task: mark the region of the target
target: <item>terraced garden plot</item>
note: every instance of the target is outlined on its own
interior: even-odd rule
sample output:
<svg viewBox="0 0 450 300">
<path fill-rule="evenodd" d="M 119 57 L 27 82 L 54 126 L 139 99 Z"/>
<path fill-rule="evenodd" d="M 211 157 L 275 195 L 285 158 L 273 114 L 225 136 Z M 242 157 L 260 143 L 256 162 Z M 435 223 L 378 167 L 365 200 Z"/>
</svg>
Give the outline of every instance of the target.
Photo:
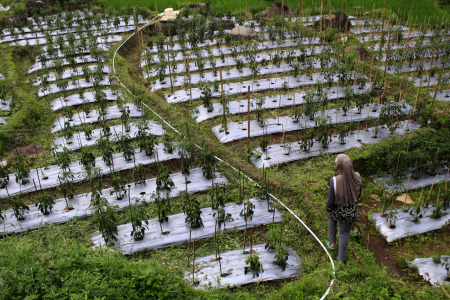
<svg viewBox="0 0 450 300">
<path fill-rule="evenodd" d="M 91 192 L 74 196 L 72 199 L 57 199 L 51 211 L 48 215 L 44 215 L 36 206 L 30 206 L 28 211 L 25 215 L 23 220 L 18 221 L 14 215 L 13 210 L 8 210 L 4 212 L 5 219 L 0 227 L 0 233 L 5 234 L 10 234 L 37 229 L 43 227 L 47 224 L 57 223 L 60 224 L 65 223 L 76 217 L 85 217 L 90 216 L 94 213 L 91 204 Z M 170 175 L 174 185 L 169 194 L 169 197 L 174 198 L 180 196 L 180 193 L 187 191 L 192 194 L 207 191 L 214 184 L 227 184 L 228 182 L 226 178 L 218 172 L 214 174 L 214 179 L 206 179 L 202 174 L 202 169 L 192 169 L 187 177 L 183 174 L 179 173 L 175 173 Z M 109 204 L 117 210 L 123 210 L 127 208 L 131 201 L 131 205 L 136 205 L 138 201 L 154 202 L 154 198 L 150 197 L 156 192 L 157 185 L 156 178 L 146 179 L 144 184 L 128 183 L 130 189 L 126 188 L 125 199 L 118 200 L 117 194 L 124 193 L 120 191 L 116 193 L 113 188 L 109 188 L 102 190 L 103 197 L 105 197 Z M 68 203 L 73 209 L 66 209 Z M 126 199 L 129 195 L 130 202 Z M 186 179 L 189 181 L 186 186 Z"/>
<path fill-rule="evenodd" d="M 158 219 L 149 220 L 148 228 L 143 239 L 136 241 L 130 233 L 132 229 L 132 224 L 118 225 L 118 240 L 115 246 L 119 248 L 123 254 L 128 255 L 140 251 L 168 247 L 174 244 L 179 244 L 206 238 L 214 236 L 217 218 L 218 210 L 209 207 L 201 209 L 201 215 L 203 226 L 196 228 L 190 228 L 189 222 L 185 222 L 186 214 L 182 213 L 168 216 L 168 221 L 160 223 Z M 224 230 L 231 229 L 241 230 L 275 222 L 280 222 L 282 218 L 279 212 L 272 213 L 267 210 L 267 201 L 256 198 L 248 200 L 254 205 L 254 211 L 253 216 L 245 221 L 245 217 L 241 213 L 245 208 L 243 204 L 227 204 L 222 208 L 231 215 L 229 221 L 224 222 L 223 227 Z M 106 244 L 100 233 L 96 233 L 91 237 L 95 247 L 105 247 Z M 218 228 L 221 230 L 222 226 Z"/>
</svg>

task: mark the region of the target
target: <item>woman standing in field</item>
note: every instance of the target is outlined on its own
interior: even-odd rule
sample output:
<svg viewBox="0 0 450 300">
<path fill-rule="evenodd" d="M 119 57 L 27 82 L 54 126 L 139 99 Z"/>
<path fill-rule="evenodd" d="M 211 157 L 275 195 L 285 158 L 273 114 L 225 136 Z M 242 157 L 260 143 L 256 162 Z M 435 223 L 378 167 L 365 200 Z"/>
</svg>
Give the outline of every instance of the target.
<svg viewBox="0 0 450 300">
<path fill-rule="evenodd" d="M 336 159 L 336 164 L 339 171 L 339 174 L 330 180 L 328 198 L 326 206 L 329 217 L 329 240 L 326 245 L 331 249 L 335 249 L 337 225 L 339 221 L 339 253 L 337 259 L 340 265 L 344 265 L 345 257 L 349 240 L 350 232 L 353 223 L 359 220 L 357 201 L 361 194 L 361 178 L 359 172 L 354 172 L 351 160 L 346 154 L 339 154 Z"/>
</svg>

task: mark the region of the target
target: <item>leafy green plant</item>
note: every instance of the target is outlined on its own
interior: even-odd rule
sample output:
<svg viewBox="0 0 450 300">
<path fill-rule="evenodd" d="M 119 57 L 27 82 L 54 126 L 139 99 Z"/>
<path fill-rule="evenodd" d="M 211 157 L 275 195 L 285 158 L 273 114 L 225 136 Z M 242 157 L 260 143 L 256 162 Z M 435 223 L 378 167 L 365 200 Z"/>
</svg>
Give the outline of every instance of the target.
<svg viewBox="0 0 450 300">
<path fill-rule="evenodd" d="M 23 155 L 18 155 L 15 162 L 16 175 L 15 178 L 16 183 L 25 184 L 29 183 L 29 176 L 30 170 Z"/>
<path fill-rule="evenodd" d="M 38 195 L 39 202 L 36 204 L 35 205 L 39 210 L 42 214 L 47 215 L 50 213 L 55 203 L 55 201 L 52 196 L 46 193 L 43 193 Z"/>
<path fill-rule="evenodd" d="M 323 148 L 328 148 L 328 146 L 331 142 L 332 140 L 331 135 L 332 137 L 331 126 L 329 122 L 329 119 L 319 117 L 314 120 L 319 134 L 319 137 L 316 138 L 317 141 L 320 142 Z"/>
<path fill-rule="evenodd" d="M 212 92 L 210 84 L 207 82 L 200 82 L 201 97 L 200 97 L 203 103 L 203 106 L 208 109 L 207 110 L 208 112 L 212 112 L 214 107 L 213 106 L 211 100 L 212 96 Z"/>
<path fill-rule="evenodd" d="M 216 167 L 217 161 L 215 155 L 215 153 L 211 150 L 209 150 L 205 145 L 202 149 L 201 154 L 201 165 L 203 172 L 203 176 L 208 179 L 212 179 L 214 175 Z"/>
<path fill-rule="evenodd" d="M 255 276 L 258 277 L 260 273 L 264 272 L 262 264 L 260 261 L 259 256 L 256 254 L 250 254 L 250 255 L 245 261 L 246 265 L 247 265 L 244 269 L 244 274 L 248 274 L 246 273 L 251 272 L 253 273 L 253 279 Z"/>
<path fill-rule="evenodd" d="M 9 175 L 8 170 L 6 166 L 0 166 L 0 188 L 6 188 L 9 182 Z"/>
<path fill-rule="evenodd" d="M 217 212 L 213 214 L 213 217 L 217 216 L 217 223 L 219 228 L 221 228 L 221 225 L 234 220 L 231 214 L 226 212 L 224 208 L 219 208 Z"/>
<path fill-rule="evenodd" d="M 130 218 L 131 216 L 132 230 L 131 234 L 136 242 L 143 239 L 145 235 L 145 231 L 148 224 L 148 217 L 145 208 L 147 206 L 147 202 L 143 201 L 139 204 L 140 200 L 138 197 L 133 199 L 137 206 L 132 207 L 130 198 L 129 200 Z"/>
<path fill-rule="evenodd" d="M 114 244 L 117 240 L 117 213 L 104 197 L 99 197 L 95 204 L 93 206 L 91 205 L 94 212 L 93 217 L 93 222 L 97 227 L 101 234 L 106 244 L 110 245 Z"/>
<path fill-rule="evenodd" d="M 284 246 L 280 243 L 278 243 L 275 249 L 275 259 L 274 263 L 282 267 L 282 271 L 285 271 L 287 264 L 287 262 L 289 255 L 287 251 Z"/>
<path fill-rule="evenodd" d="M 125 197 L 126 193 L 126 179 L 121 176 L 119 175 L 121 174 L 114 174 L 112 178 L 111 184 L 113 188 L 110 192 L 110 196 L 111 195 L 114 193 L 115 193 L 117 200 L 121 200 Z"/>
<path fill-rule="evenodd" d="M 201 214 L 200 204 L 198 200 L 194 198 L 188 197 L 189 202 L 186 209 L 186 214 L 185 223 L 190 224 L 191 228 L 199 228 L 204 226 L 202 221 Z"/>
<path fill-rule="evenodd" d="M 25 211 L 27 211 L 30 209 L 29 208 L 23 201 L 20 194 L 19 194 L 12 197 L 11 196 L 10 202 L 12 207 L 13 213 L 12 217 L 13 216 L 15 216 L 18 221 L 21 221 L 25 219 Z"/>
<path fill-rule="evenodd" d="M 145 184 L 145 176 L 146 174 L 144 166 L 141 162 L 134 167 L 132 172 L 133 178 L 134 182 L 135 180 L 135 185 L 138 184 Z"/>
<path fill-rule="evenodd" d="M 88 175 L 91 171 L 94 166 L 95 168 L 95 158 L 90 148 L 86 147 L 82 147 L 81 152 L 81 156 L 80 163 L 83 167 Z"/>
</svg>

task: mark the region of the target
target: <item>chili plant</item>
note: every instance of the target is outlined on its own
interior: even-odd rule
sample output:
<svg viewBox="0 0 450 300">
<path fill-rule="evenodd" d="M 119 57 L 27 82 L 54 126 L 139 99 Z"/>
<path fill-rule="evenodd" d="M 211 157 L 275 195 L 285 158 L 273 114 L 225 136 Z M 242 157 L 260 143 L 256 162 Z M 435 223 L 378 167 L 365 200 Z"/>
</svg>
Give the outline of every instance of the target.
<svg viewBox="0 0 450 300">
<path fill-rule="evenodd" d="M 244 269 L 244 274 L 248 274 L 246 273 L 251 272 L 253 273 L 253 279 L 256 275 L 257 278 L 259 275 L 260 272 L 261 274 L 264 270 L 263 269 L 262 263 L 261 263 L 258 255 L 256 254 L 250 254 L 250 255 L 245 261 L 246 265 Z"/>
<path fill-rule="evenodd" d="M 133 178 L 134 182 L 135 180 L 135 185 L 140 184 L 145 184 L 145 176 L 146 174 L 144 166 L 141 162 L 134 167 L 132 172 Z"/>
<path fill-rule="evenodd" d="M 47 215 L 50 213 L 55 203 L 55 201 L 52 196 L 46 193 L 44 193 L 38 195 L 39 202 L 35 204 L 36 208 L 37 206 L 39 210 L 42 214 Z"/>
<path fill-rule="evenodd" d="M 104 197 L 100 197 L 97 202 L 92 208 L 94 211 L 93 217 L 93 221 L 102 235 L 104 240 L 107 245 L 113 245 L 117 240 L 117 214 L 115 210 L 110 206 L 108 202 Z"/>
<path fill-rule="evenodd" d="M 10 200 L 13 212 L 12 216 L 15 216 L 18 221 L 21 221 L 25 219 L 25 211 L 27 211 L 30 209 L 29 208 L 23 201 L 20 194 L 11 197 L 11 200 Z"/>
<path fill-rule="evenodd" d="M 126 193 L 126 180 L 119 174 L 114 174 L 112 178 L 111 184 L 113 188 L 110 192 L 110 196 L 111 195 L 114 193 L 115 193 L 117 200 L 121 200 L 125 197 Z"/>
<path fill-rule="evenodd" d="M 282 268 L 282 271 L 285 271 L 287 265 L 287 261 L 289 256 L 288 252 L 282 244 L 281 242 L 279 243 L 278 243 L 275 249 L 275 259 L 274 263 L 278 265 Z"/>
<path fill-rule="evenodd" d="M 131 204 L 131 200 L 129 198 L 129 204 L 130 214 L 132 226 L 132 230 L 131 234 L 135 241 L 143 240 L 145 233 L 146 228 L 148 225 L 148 217 L 145 208 L 148 202 L 142 201 L 139 205 L 140 199 L 135 197 L 133 199 L 136 204 L 137 205 L 133 207 Z"/>
<path fill-rule="evenodd" d="M 203 172 L 203 176 L 204 176 L 208 179 L 212 179 L 214 176 L 215 171 L 217 162 L 215 155 L 215 153 L 211 150 L 209 150 L 205 145 L 202 149 L 201 154 L 201 165 Z"/>
</svg>

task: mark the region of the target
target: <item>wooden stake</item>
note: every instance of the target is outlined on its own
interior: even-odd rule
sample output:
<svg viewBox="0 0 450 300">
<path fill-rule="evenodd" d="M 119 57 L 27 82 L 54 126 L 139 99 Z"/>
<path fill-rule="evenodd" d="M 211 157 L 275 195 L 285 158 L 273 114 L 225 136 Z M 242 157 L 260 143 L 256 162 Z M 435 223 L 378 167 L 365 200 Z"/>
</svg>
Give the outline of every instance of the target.
<svg viewBox="0 0 450 300">
<path fill-rule="evenodd" d="M 228 134 L 227 126 L 226 111 L 226 105 L 225 101 L 224 92 L 222 76 L 222 66 L 220 69 L 220 75 L 221 89 L 221 93 L 223 109 L 223 114 L 224 126 L 225 134 Z"/>
<path fill-rule="evenodd" d="M 248 133 L 248 138 L 250 138 L 250 86 L 248 86 L 248 100 L 247 104 L 248 104 L 247 110 L 248 124 L 248 129 L 247 127 Z"/>
</svg>

